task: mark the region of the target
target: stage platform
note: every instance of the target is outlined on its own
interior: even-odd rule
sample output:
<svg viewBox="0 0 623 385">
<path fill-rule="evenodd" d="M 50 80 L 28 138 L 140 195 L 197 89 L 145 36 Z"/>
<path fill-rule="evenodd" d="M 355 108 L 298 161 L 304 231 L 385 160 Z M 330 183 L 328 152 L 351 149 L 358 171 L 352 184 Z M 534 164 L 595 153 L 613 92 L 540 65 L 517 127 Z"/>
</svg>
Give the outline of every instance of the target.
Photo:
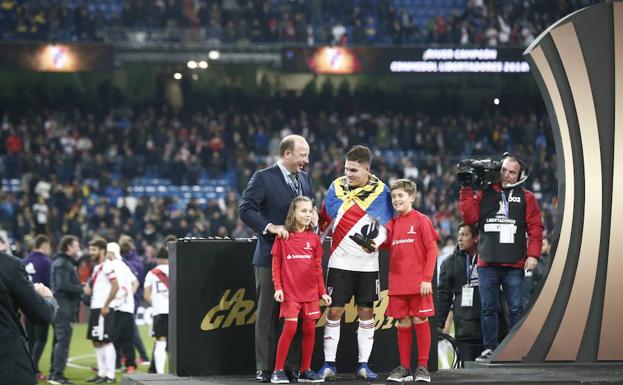
<svg viewBox="0 0 623 385">
<path fill-rule="evenodd" d="M 474 365 L 466 369 L 454 370 L 443 370 L 431 374 L 432 383 L 437 384 L 502 384 L 506 385 L 519 384 L 577 384 L 581 383 L 600 384 L 623 384 L 623 364 L 575 364 L 517 366 L 492 364 L 486 365 Z M 178 377 L 171 375 L 139 374 L 123 375 L 122 385 L 243 385 L 256 384 L 253 375 L 245 376 L 234 375 L 230 376 L 190 377 Z M 341 385 L 360 385 L 365 382 L 354 377 L 354 375 L 346 374 L 332 382 Z M 368 383 L 372 385 L 385 384 L 386 374 L 379 377 L 383 379 Z"/>
</svg>

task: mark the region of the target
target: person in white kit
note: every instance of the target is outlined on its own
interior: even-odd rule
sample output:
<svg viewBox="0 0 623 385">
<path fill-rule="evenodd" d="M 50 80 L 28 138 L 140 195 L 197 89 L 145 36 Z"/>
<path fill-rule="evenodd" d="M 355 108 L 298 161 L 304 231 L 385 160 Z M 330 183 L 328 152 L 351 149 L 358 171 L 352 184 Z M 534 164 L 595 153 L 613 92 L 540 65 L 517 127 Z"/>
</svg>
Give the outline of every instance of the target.
<svg viewBox="0 0 623 385">
<path fill-rule="evenodd" d="M 95 265 L 90 280 L 90 285 L 85 285 L 84 290 L 86 295 L 91 295 L 89 323 L 87 331 L 87 338 L 91 340 L 95 348 L 98 371 L 97 378 L 90 379 L 95 383 L 115 383 L 115 366 L 116 354 L 113 343 L 114 339 L 113 331 L 115 312 L 111 310 L 114 305 L 114 300 L 119 289 L 119 285 L 113 265 L 106 257 L 106 241 L 100 238 L 95 238 L 89 244 L 89 251 L 92 261 Z"/>
<path fill-rule="evenodd" d="M 163 374 L 167 355 L 166 351 L 167 347 L 169 303 L 169 276 L 168 253 L 166 246 L 157 252 L 157 259 L 158 265 L 147 273 L 144 285 L 144 299 L 153 306 L 153 320 L 152 335 L 156 340 L 154 352 L 155 367 L 158 374 Z"/>
<path fill-rule="evenodd" d="M 113 333 L 115 337 L 114 343 L 117 353 L 125 357 L 125 371 L 132 374 L 136 369 L 135 352 L 132 345 L 134 316 L 133 315 L 135 303 L 133 294 L 139 288 L 139 281 L 130 268 L 123 260 L 120 253 L 120 245 L 115 242 L 111 242 L 107 244 L 107 259 L 111 261 L 113 268 L 117 274 L 117 279 L 119 283 L 119 289 L 114 301 L 115 319 L 113 329 Z"/>
<path fill-rule="evenodd" d="M 370 173 L 372 154 L 368 147 L 357 145 L 348 151 L 344 167 L 345 175 L 334 180 L 330 186 L 320 214 L 320 228 L 324 229 L 329 226 L 333 231 L 327 277 L 327 292 L 332 298 L 324 329 L 324 350 L 325 362 L 318 373 L 322 378 L 329 380 L 336 377 L 337 371 L 335 360 L 340 337 L 341 320 L 346 306 L 354 295 L 359 319 L 359 326 L 357 330 L 358 364 L 356 377 L 374 381 L 379 376 L 367 365 L 373 347 L 375 322 L 373 310 L 374 302 L 379 299 L 380 289 L 378 251 L 376 245 L 381 245 L 388 235 L 385 225 L 393 216 L 393 211 L 389 189 L 379 178 Z"/>
</svg>

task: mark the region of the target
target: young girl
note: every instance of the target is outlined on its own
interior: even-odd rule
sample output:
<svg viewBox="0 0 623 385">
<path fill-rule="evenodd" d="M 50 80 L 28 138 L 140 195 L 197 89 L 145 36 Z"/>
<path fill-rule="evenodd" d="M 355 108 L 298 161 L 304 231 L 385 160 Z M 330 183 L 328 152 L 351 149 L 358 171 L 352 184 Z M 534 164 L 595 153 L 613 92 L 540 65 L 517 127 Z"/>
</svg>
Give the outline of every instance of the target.
<svg viewBox="0 0 623 385">
<path fill-rule="evenodd" d="M 318 235 L 311 231 L 311 225 L 313 213 L 312 201 L 308 197 L 300 196 L 293 199 L 290 205 L 284 227 L 290 232 L 288 239 L 276 238 L 272 250 L 272 269 L 275 292 L 274 297 L 276 301 L 281 302 L 280 317 L 285 319 L 283 330 L 278 343 L 275 369 L 271 377 L 271 383 L 290 383 L 284 371 L 284 364 L 291 341 L 296 332 L 298 319 L 302 318 L 302 352 L 301 371 L 298 382 L 324 382 L 324 380 L 310 368 L 315 336 L 315 320 L 320 318 L 319 298 L 324 299 L 327 305 L 331 305 L 331 297 L 326 294 L 321 264 L 323 249 Z"/>
</svg>

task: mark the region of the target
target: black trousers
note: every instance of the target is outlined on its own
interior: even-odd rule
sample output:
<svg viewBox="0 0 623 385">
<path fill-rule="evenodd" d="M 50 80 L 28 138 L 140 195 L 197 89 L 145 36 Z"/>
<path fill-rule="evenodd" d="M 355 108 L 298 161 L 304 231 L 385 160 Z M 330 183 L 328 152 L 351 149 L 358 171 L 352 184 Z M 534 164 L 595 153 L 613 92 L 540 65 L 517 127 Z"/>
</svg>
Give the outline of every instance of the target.
<svg viewBox="0 0 623 385">
<path fill-rule="evenodd" d="M 133 325 L 134 321 L 133 313 L 115 311 L 114 333 L 115 339 L 113 340 L 116 351 L 125 357 L 125 367 L 136 367 L 135 354 L 133 343 L 133 339 L 134 329 Z"/>
<path fill-rule="evenodd" d="M 26 320 L 25 325 L 28 338 L 28 345 L 29 351 L 33 359 L 36 369 L 38 374 L 40 372 L 39 367 L 39 362 L 44 349 L 47 342 L 50 324 L 40 325 L 34 324 L 27 319 Z"/>
</svg>

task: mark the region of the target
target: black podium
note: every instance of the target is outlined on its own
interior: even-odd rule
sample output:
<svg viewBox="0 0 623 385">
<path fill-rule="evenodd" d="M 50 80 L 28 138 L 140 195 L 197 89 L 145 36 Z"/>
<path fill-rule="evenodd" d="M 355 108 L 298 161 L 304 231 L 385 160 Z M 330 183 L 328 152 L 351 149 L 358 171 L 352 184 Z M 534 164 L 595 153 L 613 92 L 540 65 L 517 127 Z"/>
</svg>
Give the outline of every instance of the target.
<svg viewBox="0 0 623 385">
<path fill-rule="evenodd" d="M 255 246 L 255 239 L 226 240 L 182 239 L 170 247 L 170 273 L 171 277 L 169 331 L 170 373 L 179 376 L 202 376 L 224 374 L 251 374 L 255 372 L 254 344 L 254 328 L 256 305 L 253 268 L 250 260 Z M 376 330 L 374 347 L 370 359 L 370 364 L 374 371 L 388 372 L 399 364 L 394 318 L 384 316 L 387 305 L 387 282 L 388 258 L 387 253 L 381 253 L 381 300 L 375 303 Z M 357 316 L 356 308 L 353 301 L 346 306 L 337 358 L 337 371 L 345 373 L 354 372 L 357 362 L 357 344 L 356 340 Z M 325 314 L 317 321 L 316 340 L 312 368 L 319 368 L 323 360 L 323 330 Z M 435 319 L 431 317 L 432 343 L 429 370 L 437 370 L 437 340 Z M 328 257 L 327 250 L 324 261 L 325 268 Z"/>
</svg>

